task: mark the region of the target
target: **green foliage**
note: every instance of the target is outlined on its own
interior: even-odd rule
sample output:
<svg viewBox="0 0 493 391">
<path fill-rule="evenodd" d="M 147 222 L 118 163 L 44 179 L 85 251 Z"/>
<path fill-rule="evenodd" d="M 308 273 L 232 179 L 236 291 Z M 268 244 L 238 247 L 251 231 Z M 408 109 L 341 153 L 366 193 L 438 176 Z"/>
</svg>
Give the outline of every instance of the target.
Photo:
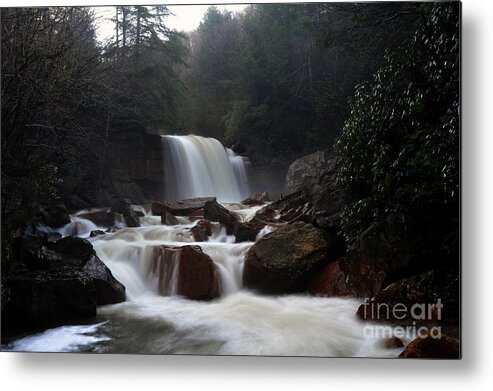
<svg viewBox="0 0 493 391">
<path fill-rule="evenodd" d="M 164 6 L 118 6 L 115 18 L 115 41 L 106 48 L 105 55 L 107 59 L 105 66 L 105 74 L 110 90 L 111 117 L 116 118 L 137 121 L 152 130 L 159 131 L 163 129 L 175 129 L 177 124 L 177 102 L 183 86 L 176 69 L 178 65 L 182 64 L 186 51 L 181 34 L 166 27 L 165 20 L 170 11 Z"/>
<path fill-rule="evenodd" d="M 279 162 L 289 163 L 301 156 L 320 149 L 329 148 L 340 131 L 347 113 L 347 99 L 354 91 L 354 86 L 371 75 L 382 61 L 385 48 L 393 47 L 414 32 L 419 14 L 419 6 L 399 4 L 381 4 L 259 4 L 248 6 L 242 14 L 235 15 L 210 7 L 198 29 L 189 35 L 190 53 L 187 61 L 188 66 L 181 71 L 186 88 L 180 115 L 183 121 L 179 131 L 215 137 L 228 144 L 240 143 L 245 146 L 252 161 L 260 163 Z"/>
<path fill-rule="evenodd" d="M 227 112 L 232 98 L 231 81 L 233 77 L 232 53 L 238 50 L 239 30 L 238 22 L 231 12 L 226 11 L 222 12 L 212 5 L 207 11 L 198 29 L 190 34 L 188 38 L 189 51 L 187 61 L 187 66 L 179 70 L 185 86 L 180 112 L 181 122 L 179 130 L 185 133 L 193 133 L 216 138 L 223 141 L 226 130 L 223 118 Z"/>
<path fill-rule="evenodd" d="M 351 113 L 335 146 L 338 157 L 338 181 L 355 200 L 343 215 L 343 228 L 349 242 L 353 241 L 360 233 L 373 223 L 383 223 L 392 215 L 401 216 L 403 224 L 414 219 L 429 222 L 431 218 L 444 220 L 441 222 L 452 224 L 448 229 L 457 230 L 459 185 L 459 16 L 457 3 L 437 4 L 429 14 L 425 14 L 426 22 L 411 41 L 387 56 L 385 65 L 377 71 L 372 82 L 366 82 L 359 85 L 351 103 Z"/>
</svg>

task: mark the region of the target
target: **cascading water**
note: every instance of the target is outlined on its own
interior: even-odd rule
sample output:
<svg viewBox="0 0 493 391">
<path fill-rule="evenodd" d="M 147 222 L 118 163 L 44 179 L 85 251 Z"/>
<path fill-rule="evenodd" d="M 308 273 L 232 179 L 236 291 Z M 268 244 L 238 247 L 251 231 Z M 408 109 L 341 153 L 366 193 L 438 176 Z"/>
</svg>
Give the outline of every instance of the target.
<svg viewBox="0 0 493 391">
<path fill-rule="evenodd" d="M 198 197 L 213 196 L 223 202 L 237 202 L 247 197 L 249 193 L 246 169 L 247 163 L 246 158 L 237 155 L 231 150 L 227 149 L 216 139 L 192 135 L 185 136 L 162 136 L 165 169 L 165 199 L 180 199 Z"/>
<path fill-rule="evenodd" d="M 89 237 L 91 229 L 106 230 L 80 217 L 83 211 L 71 216 L 72 222 L 58 231 L 64 235 L 75 235 L 89 238 L 98 256 L 126 288 L 127 302 L 99 307 L 98 316 L 93 325 L 64 326 L 20 339 L 9 344 L 6 349 L 30 351 L 86 351 L 120 353 L 165 354 L 177 353 L 204 354 L 350 356 L 395 357 L 400 352 L 382 347 L 382 338 L 370 338 L 364 335 L 364 325 L 356 319 L 355 313 L 360 303 L 353 299 L 311 297 L 306 295 L 262 296 L 242 289 L 243 263 L 252 242 L 235 243 L 235 237 L 227 235 L 225 227 L 218 223 L 212 223 L 212 232 L 207 241 L 197 243 L 191 230 L 197 223 L 196 218 L 177 216 L 177 225 L 162 225 L 160 216 L 154 216 L 142 206 L 132 206 L 143 214 L 138 228 L 125 228 L 121 220 L 118 224 L 122 229 L 94 237 Z M 168 182 L 167 198 L 187 198 L 197 196 L 215 196 L 220 200 L 237 201 L 248 194 L 245 160 L 226 149 L 216 140 L 193 136 L 166 136 L 162 138 L 166 149 L 166 171 Z M 181 256 L 177 249 L 186 245 L 199 246 L 212 260 L 219 275 L 221 297 L 210 302 L 187 300 L 177 295 Z M 250 220 L 261 206 L 248 207 L 239 203 L 224 204 L 241 221 Z M 273 231 L 274 227 L 267 226 L 258 234 L 257 239 Z"/>
<path fill-rule="evenodd" d="M 242 289 L 243 262 L 252 242 L 236 243 L 233 236 L 226 235 L 225 228 L 213 222 L 212 233 L 207 242 L 195 242 L 190 230 L 197 222 L 182 216 L 180 224 L 173 226 L 161 225 L 159 217 L 150 215 L 145 209 L 139 209 L 146 214 L 140 220 L 142 227 L 127 228 L 90 239 L 98 256 L 110 269 L 113 275 L 126 286 L 127 302 L 98 308 L 98 317 L 93 325 L 64 326 L 12 342 L 6 349 L 30 351 L 85 351 L 123 353 L 166 354 L 178 353 L 185 354 L 351 356 L 396 357 L 400 351 L 383 347 L 381 338 L 369 338 L 364 335 L 364 326 L 354 315 L 360 303 L 357 299 L 319 298 L 300 295 L 274 296 L 262 296 Z M 213 260 L 220 275 L 222 297 L 211 302 L 188 300 L 176 295 L 176 283 L 180 260 L 177 252 L 161 252 L 157 257 L 156 248 L 175 248 L 186 245 L 197 245 Z M 251 218 L 258 207 L 246 207 L 239 204 L 224 204 L 242 220 Z M 266 227 L 258 237 L 270 232 L 274 228 Z M 68 233 L 70 224 L 64 230 Z"/>
</svg>

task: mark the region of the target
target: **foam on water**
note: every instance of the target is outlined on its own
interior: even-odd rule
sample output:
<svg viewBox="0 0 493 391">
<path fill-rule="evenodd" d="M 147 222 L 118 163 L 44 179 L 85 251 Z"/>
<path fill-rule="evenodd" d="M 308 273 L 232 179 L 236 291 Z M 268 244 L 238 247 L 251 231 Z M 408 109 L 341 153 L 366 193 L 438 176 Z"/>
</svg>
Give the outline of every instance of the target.
<svg viewBox="0 0 493 391">
<path fill-rule="evenodd" d="M 79 351 L 84 347 L 93 346 L 96 351 L 99 343 L 112 340 L 104 335 L 98 334 L 99 329 L 107 322 L 103 322 L 92 325 L 84 326 L 65 326 L 47 330 L 41 333 L 26 337 L 13 342 L 7 346 L 5 350 L 16 351 L 45 352 L 74 352 Z"/>
<path fill-rule="evenodd" d="M 397 357 L 399 350 L 383 348 L 382 339 L 366 337 L 364 331 L 365 323 L 358 320 L 355 314 L 360 302 L 354 299 L 313 297 L 305 295 L 263 296 L 243 290 L 242 282 L 244 259 L 253 242 L 235 243 L 235 236 L 227 235 L 225 227 L 218 223 L 212 223 L 212 234 L 206 242 L 195 242 L 191 230 L 197 222 L 182 217 L 178 226 L 160 225 L 160 216 L 153 216 L 142 207 L 141 227 L 120 229 L 116 232 L 89 239 L 99 257 L 109 268 L 114 276 L 126 286 L 127 302 L 98 308 L 98 323 L 90 326 L 64 326 L 18 340 L 8 345 L 6 350 L 31 351 L 91 351 L 121 353 L 166 354 L 177 353 L 200 354 L 359 357 Z M 178 247 L 185 245 L 198 245 L 213 261 L 220 275 L 221 297 L 210 302 L 192 301 L 175 295 L 179 262 L 171 250 L 168 262 L 161 263 L 155 258 L 164 255 L 156 252 L 159 246 Z M 239 204 L 224 204 L 244 220 L 251 218 L 259 207 L 245 207 Z M 257 240 L 276 228 L 267 226 L 258 233 Z M 87 229 L 77 231 L 80 236 L 85 236 L 93 227 L 88 224 Z M 77 216 L 73 216 L 73 223 L 81 221 Z M 163 275 L 167 282 L 163 286 Z"/>
</svg>

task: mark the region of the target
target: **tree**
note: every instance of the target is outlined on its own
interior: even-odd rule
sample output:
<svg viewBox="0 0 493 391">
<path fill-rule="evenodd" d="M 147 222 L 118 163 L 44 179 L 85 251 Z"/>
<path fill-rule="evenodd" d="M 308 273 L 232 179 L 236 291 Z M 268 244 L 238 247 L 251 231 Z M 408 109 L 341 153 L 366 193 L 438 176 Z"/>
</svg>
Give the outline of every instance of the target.
<svg viewBox="0 0 493 391">
<path fill-rule="evenodd" d="M 232 91 L 230 85 L 233 75 L 232 54 L 239 49 L 239 22 L 231 12 L 218 10 L 216 6 L 210 6 L 206 12 L 197 30 L 191 33 L 188 38 L 189 53 L 186 60 L 187 66 L 182 68 L 180 73 L 183 79 L 186 88 L 181 111 L 182 123 L 180 127 L 185 133 L 194 133 L 216 138 L 224 142 L 226 129 L 223 117 L 227 113 L 232 96 Z"/>
<path fill-rule="evenodd" d="M 343 229 L 350 243 L 365 229 L 375 222 L 384 228 L 391 219 L 398 219 L 398 226 L 405 232 L 406 226 L 414 225 L 414 234 L 434 243 L 428 243 L 430 249 L 440 247 L 445 251 L 457 253 L 458 238 L 459 162 L 459 3 L 454 3 L 436 4 L 424 17 L 424 24 L 411 41 L 387 56 L 385 64 L 376 73 L 372 82 L 365 82 L 358 87 L 351 104 L 351 112 L 335 148 L 339 157 L 338 170 L 338 180 L 353 198 L 353 202 L 343 215 Z M 397 236 L 401 233 L 400 229 L 392 233 Z"/>
<path fill-rule="evenodd" d="M 93 12 L 87 8 L 21 8 L 2 9 L 2 218 L 6 217 L 7 212 L 26 212 L 53 197 L 58 187 L 61 167 L 80 170 L 78 159 L 80 150 L 89 150 L 91 139 L 88 135 L 89 121 L 81 122 L 79 117 L 84 115 L 87 107 L 94 104 L 94 88 L 97 80 L 100 63 L 100 51 L 96 44 Z"/>
<path fill-rule="evenodd" d="M 117 6 L 117 15 L 114 20 L 116 31 L 116 41 L 106 49 L 106 66 L 108 78 L 118 111 L 115 117 L 137 121 L 151 130 L 159 131 L 175 127 L 177 119 L 176 104 L 182 85 L 176 70 L 177 65 L 182 63 L 185 52 L 181 35 L 167 28 L 164 20 L 169 14 L 169 10 L 164 6 Z M 120 47 L 119 40 L 120 32 L 122 37 L 122 42 Z"/>
</svg>

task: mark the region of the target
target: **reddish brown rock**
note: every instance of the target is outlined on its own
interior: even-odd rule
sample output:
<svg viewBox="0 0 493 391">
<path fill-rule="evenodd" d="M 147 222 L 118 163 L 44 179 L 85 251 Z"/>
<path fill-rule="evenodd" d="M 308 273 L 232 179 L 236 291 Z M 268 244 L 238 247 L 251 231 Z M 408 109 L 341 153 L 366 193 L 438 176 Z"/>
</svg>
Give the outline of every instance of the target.
<svg viewBox="0 0 493 391">
<path fill-rule="evenodd" d="M 203 209 L 199 209 L 197 210 L 196 210 L 187 214 L 187 217 L 192 218 L 203 218 L 204 214 L 204 210 Z"/>
<path fill-rule="evenodd" d="M 216 199 L 212 197 L 200 197 L 198 198 L 187 199 L 179 200 L 167 201 L 153 202 L 151 206 L 151 210 L 154 215 L 162 215 L 168 212 L 176 216 L 186 216 L 193 212 L 204 208 L 205 203 L 209 201 L 215 201 Z"/>
<path fill-rule="evenodd" d="M 161 224 L 166 225 L 178 225 L 179 223 L 178 219 L 170 213 L 168 212 L 164 212 L 161 216 Z"/>
<path fill-rule="evenodd" d="M 153 273 L 157 275 L 159 280 L 158 290 L 161 295 L 171 295 L 176 294 L 194 300 L 210 300 L 220 296 L 219 281 L 219 275 L 214 263 L 208 255 L 204 253 L 200 247 L 196 246 L 170 247 L 160 246 L 155 248 L 155 254 L 152 269 Z"/>
<path fill-rule="evenodd" d="M 440 334 L 436 339 L 429 335 L 424 338 L 418 337 L 409 343 L 404 350 L 397 358 L 419 358 L 428 359 L 432 358 L 437 359 L 461 359 L 460 346 L 458 341 L 444 334 Z"/>
<path fill-rule="evenodd" d="M 396 349 L 404 347 L 404 345 L 401 339 L 397 337 L 394 336 L 386 339 L 383 341 L 382 342 L 382 346 L 386 349 Z"/>
<path fill-rule="evenodd" d="M 451 268 L 442 267 L 394 282 L 379 292 L 367 303 L 362 305 L 358 308 L 357 315 L 360 319 L 405 324 L 410 324 L 414 321 L 440 322 L 446 324 L 458 324 L 459 320 L 460 292 L 458 270 Z M 416 304 L 426 305 L 425 319 L 415 319 L 409 309 Z M 399 308 L 404 308 L 408 311 L 399 311 Z"/>
<path fill-rule="evenodd" d="M 347 277 L 347 282 L 354 296 L 359 297 L 372 297 L 380 291 L 390 269 L 389 265 L 390 261 L 395 257 L 391 247 L 378 231 L 376 227 L 372 226 L 362 234 L 349 249 L 344 260 L 341 260 L 340 265 L 341 269 Z"/>
<path fill-rule="evenodd" d="M 203 220 L 199 220 L 194 227 L 190 228 L 195 241 L 198 242 L 202 242 L 207 241 L 208 237 L 212 234 L 212 230 L 211 223 L 207 221 Z"/>
<path fill-rule="evenodd" d="M 324 296 L 328 297 L 335 296 L 352 296 L 351 291 L 347 285 L 345 274 L 340 270 L 339 259 L 328 264 L 319 272 L 314 277 L 309 284 L 308 289 L 311 294 L 317 296 Z"/>
</svg>

